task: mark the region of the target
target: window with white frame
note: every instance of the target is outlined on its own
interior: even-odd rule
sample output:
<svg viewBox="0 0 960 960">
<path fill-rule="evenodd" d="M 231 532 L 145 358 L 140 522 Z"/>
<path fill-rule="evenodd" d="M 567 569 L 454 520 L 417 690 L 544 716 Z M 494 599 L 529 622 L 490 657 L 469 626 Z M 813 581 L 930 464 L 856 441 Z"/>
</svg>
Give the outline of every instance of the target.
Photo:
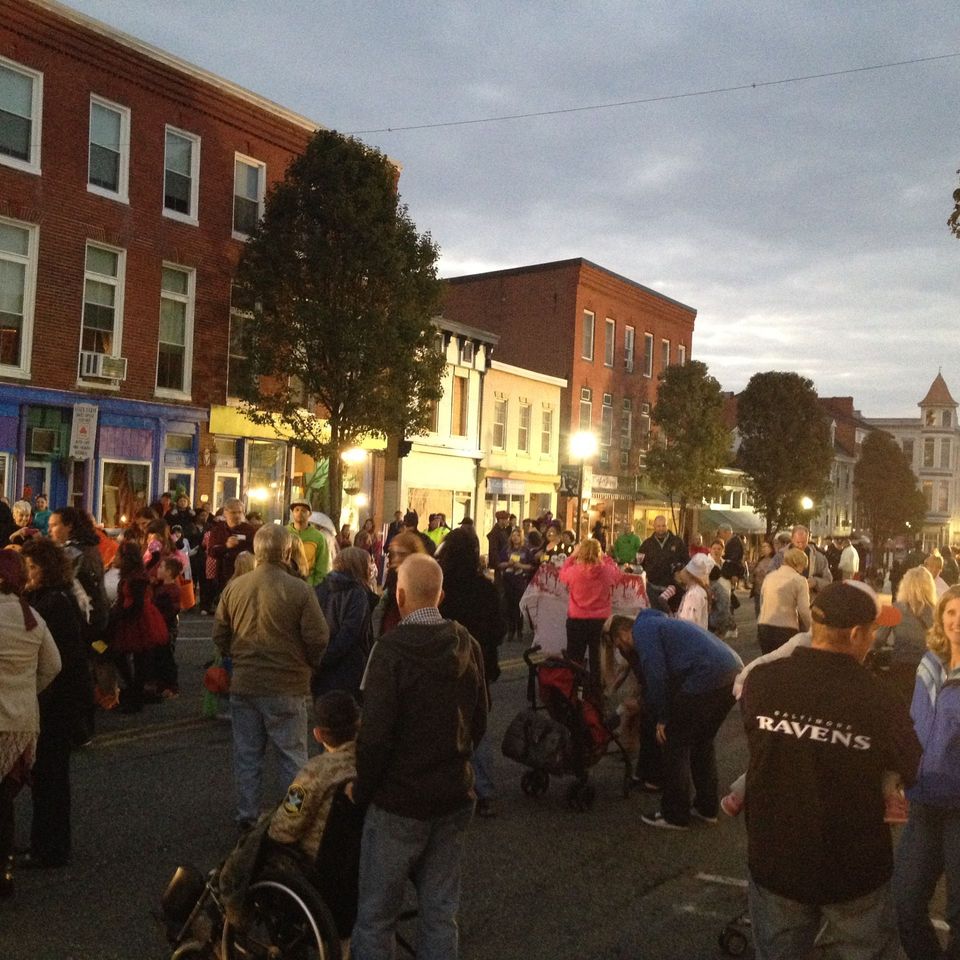
<svg viewBox="0 0 960 960">
<path fill-rule="evenodd" d="M 156 387 L 158 393 L 168 391 L 178 394 L 189 394 L 191 389 L 191 366 L 195 293 L 194 289 L 195 275 L 193 270 L 165 264 L 162 269 L 159 335 Z"/>
<path fill-rule="evenodd" d="M 167 126 L 165 130 L 164 187 L 163 213 L 169 217 L 196 224 L 198 217 L 199 168 L 200 158 L 200 138 L 193 134 Z"/>
<path fill-rule="evenodd" d="M 552 409 L 543 408 L 542 412 L 541 423 L 541 456 L 550 456 L 552 447 L 553 421 L 553 413 Z"/>
<path fill-rule="evenodd" d="M 81 351 L 109 356 L 119 356 L 122 328 L 125 251 L 87 243 L 85 255 L 85 272 Z"/>
<path fill-rule="evenodd" d="M 235 172 L 233 218 L 233 232 L 235 236 L 246 238 L 254 233 L 262 216 L 265 188 L 266 168 L 264 163 L 235 153 Z"/>
<path fill-rule="evenodd" d="M 914 443 L 913 439 L 902 439 L 902 447 L 904 455 L 912 467 L 914 455 Z"/>
<path fill-rule="evenodd" d="M 653 334 L 645 333 L 644 338 L 644 364 L 643 375 L 648 378 L 653 376 L 653 361 L 654 339 Z"/>
<path fill-rule="evenodd" d="M 475 351 L 474 342 L 469 340 L 463 339 L 460 346 L 460 364 L 466 366 L 473 366 Z"/>
<path fill-rule="evenodd" d="M 506 399 L 500 398 L 496 398 L 494 404 L 493 429 L 492 444 L 495 449 L 501 450 L 505 449 L 506 439 L 508 403 Z"/>
<path fill-rule="evenodd" d="M 0 218 L 0 371 L 9 375 L 29 376 L 34 310 L 37 262 L 37 226 Z"/>
<path fill-rule="evenodd" d="M 923 468 L 930 468 L 934 467 L 935 459 L 935 440 L 932 438 L 927 438 L 924 440 L 923 459 Z"/>
<path fill-rule="evenodd" d="M 583 315 L 582 342 L 581 356 L 584 359 L 592 361 L 594 358 L 594 340 L 595 316 L 591 311 L 584 310 Z"/>
<path fill-rule="evenodd" d="M 31 173 L 40 173 L 42 93 L 43 74 L 0 56 L 0 163 Z"/>
<path fill-rule="evenodd" d="M 949 483 L 950 481 L 942 480 L 938 482 L 938 512 L 942 514 L 948 514 L 950 511 Z"/>
<path fill-rule="evenodd" d="M 941 424 L 943 427 L 948 428 L 952 426 L 952 413 L 948 410 L 943 410 L 941 418 Z"/>
<path fill-rule="evenodd" d="M 661 342 L 661 366 L 662 370 L 666 370 L 670 366 L 671 350 L 670 340 L 664 339 Z"/>
<path fill-rule="evenodd" d="M 600 445 L 603 447 L 609 447 L 612 443 L 613 421 L 613 416 L 612 395 L 605 393 L 603 396 L 603 401 L 601 409 L 601 430 Z"/>
<path fill-rule="evenodd" d="M 622 451 L 629 451 L 632 444 L 632 398 L 624 398 L 621 416 L 621 433 L 620 446 Z"/>
<path fill-rule="evenodd" d="M 100 505 L 99 520 L 107 527 L 119 528 L 129 522 L 139 510 L 147 506 L 150 501 L 151 467 L 148 462 L 136 462 L 101 460 Z"/>
<path fill-rule="evenodd" d="M 633 372 L 634 367 L 635 345 L 635 328 L 631 326 L 625 326 L 624 349 L 624 358 L 625 368 L 627 372 Z"/>
<path fill-rule="evenodd" d="M 130 132 L 130 112 L 128 108 L 110 102 L 96 96 L 91 96 L 89 127 L 88 189 L 92 192 L 124 202 L 128 202 L 128 179 Z"/>
<path fill-rule="evenodd" d="M 585 387 L 581 389 L 579 409 L 579 431 L 589 431 L 592 427 L 592 390 Z"/>
<path fill-rule="evenodd" d="M 940 443 L 940 469 L 950 469 L 951 453 L 951 439 L 942 439 Z"/>
<path fill-rule="evenodd" d="M 614 365 L 615 353 L 615 347 L 616 325 L 614 320 L 606 319 L 605 326 L 604 361 L 605 366 L 611 367 Z"/>
<path fill-rule="evenodd" d="M 681 343 L 677 345 L 677 363 L 682 366 L 685 365 L 686 359 L 686 345 Z"/>
<path fill-rule="evenodd" d="M 525 402 L 520 402 L 519 408 L 517 446 L 519 452 L 525 453 L 529 453 L 530 445 L 531 405 Z"/>
<path fill-rule="evenodd" d="M 469 379 L 465 376 L 461 376 L 454 374 L 453 381 L 451 416 L 451 436 L 466 437 L 468 433 L 469 389 Z"/>
<path fill-rule="evenodd" d="M 650 443 L 651 426 L 650 407 L 648 403 L 641 404 L 641 410 L 639 418 L 640 445 L 644 450 L 649 449 Z"/>
</svg>

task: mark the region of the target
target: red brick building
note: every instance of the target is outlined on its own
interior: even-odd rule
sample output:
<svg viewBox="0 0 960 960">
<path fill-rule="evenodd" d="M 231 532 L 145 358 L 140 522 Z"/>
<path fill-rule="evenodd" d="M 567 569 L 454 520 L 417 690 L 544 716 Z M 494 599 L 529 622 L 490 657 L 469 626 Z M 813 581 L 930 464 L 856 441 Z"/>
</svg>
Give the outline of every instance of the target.
<svg viewBox="0 0 960 960">
<path fill-rule="evenodd" d="M 55 506 L 73 501 L 109 524 L 172 487 L 213 500 L 247 490 L 266 490 L 262 508 L 271 513 L 280 505 L 292 454 L 284 441 L 244 421 L 228 403 L 231 348 L 231 278 L 245 238 L 259 219 L 266 190 L 302 149 L 318 125 L 237 86 L 49 0 L 0 0 L 0 492 L 12 497 L 48 491 Z M 81 404 L 97 408 L 91 447 L 85 450 L 70 438 Z M 233 344 L 242 317 L 233 316 Z"/>
<path fill-rule="evenodd" d="M 567 380 L 569 385 L 562 393 L 560 420 L 562 472 L 567 478 L 566 522 L 572 525 L 576 494 L 569 482 L 577 467 L 568 454 L 568 437 L 576 431 L 592 431 L 598 439 L 598 451 L 584 487 L 590 487 L 590 525 L 604 513 L 608 527 L 625 520 L 635 523 L 642 534 L 663 505 L 658 493 L 644 488 L 640 476 L 650 438 L 650 411 L 656 399 L 657 377 L 672 363 L 685 363 L 690 356 L 696 310 L 581 258 L 449 279 L 445 287 L 444 315 L 449 319 L 490 330 L 501 336 L 496 359 Z"/>
</svg>

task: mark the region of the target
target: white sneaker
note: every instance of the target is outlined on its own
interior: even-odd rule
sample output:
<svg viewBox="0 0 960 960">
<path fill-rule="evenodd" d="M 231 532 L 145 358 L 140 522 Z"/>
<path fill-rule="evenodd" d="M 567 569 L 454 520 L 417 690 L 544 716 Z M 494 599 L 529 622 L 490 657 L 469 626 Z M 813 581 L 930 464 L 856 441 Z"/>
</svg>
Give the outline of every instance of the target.
<svg viewBox="0 0 960 960">
<path fill-rule="evenodd" d="M 642 822 L 648 825 L 659 828 L 680 831 L 684 831 L 689 828 L 685 825 L 677 824 L 666 820 L 661 812 L 659 810 L 651 815 L 641 815 Z"/>
<path fill-rule="evenodd" d="M 710 817 L 703 814 L 695 808 L 690 808 L 690 816 L 706 824 L 713 825 L 718 824 L 718 817 L 716 816 Z"/>
</svg>

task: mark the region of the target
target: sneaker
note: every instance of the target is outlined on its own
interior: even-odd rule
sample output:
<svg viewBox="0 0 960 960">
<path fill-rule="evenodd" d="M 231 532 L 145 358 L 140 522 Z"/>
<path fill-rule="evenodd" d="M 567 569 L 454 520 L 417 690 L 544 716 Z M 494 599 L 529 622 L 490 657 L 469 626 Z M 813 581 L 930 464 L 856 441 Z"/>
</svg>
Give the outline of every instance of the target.
<svg viewBox="0 0 960 960">
<path fill-rule="evenodd" d="M 727 631 L 723 639 L 728 641 L 733 640 L 739 639 L 739 632 L 737 628 L 732 629 Z"/>
<path fill-rule="evenodd" d="M 884 822 L 888 824 L 903 824 L 908 821 L 909 803 L 905 796 L 901 793 L 897 793 L 885 797 L 885 809 Z"/>
<path fill-rule="evenodd" d="M 720 806 L 724 813 L 732 817 L 738 816 L 742 810 L 744 805 L 744 797 L 731 793 L 724 796 L 720 802 Z"/>
<path fill-rule="evenodd" d="M 660 784 L 646 780 L 639 776 L 633 775 L 630 780 L 634 786 L 640 788 L 645 793 L 653 794 L 662 792 L 662 787 Z"/>
<path fill-rule="evenodd" d="M 677 824 L 666 820 L 659 810 L 653 814 L 641 816 L 641 821 L 646 824 L 651 826 L 669 830 L 684 831 L 689 828 L 685 825 Z"/>
<path fill-rule="evenodd" d="M 690 808 L 690 816 L 708 825 L 716 825 L 718 822 L 718 816 L 706 816 L 694 807 Z"/>
</svg>

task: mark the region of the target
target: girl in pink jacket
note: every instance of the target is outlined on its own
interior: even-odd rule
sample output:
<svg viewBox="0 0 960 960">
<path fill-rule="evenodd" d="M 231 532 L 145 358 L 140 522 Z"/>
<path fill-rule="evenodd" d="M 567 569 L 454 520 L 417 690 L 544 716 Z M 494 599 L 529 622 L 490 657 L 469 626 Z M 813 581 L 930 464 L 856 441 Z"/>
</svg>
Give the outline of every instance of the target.
<svg viewBox="0 0 960 960">
<path fill-rule="evenodd" d="M 566 654 L 569 659 L 585 664 L 585 655 L 589 650 L 589 668 L 594 686 L 600 688 L 600 645 L 603 623 L 612 614 L 611 597 L 613 587 L 620 579 L 621 573 L 613 559 L 602 552 L 600 543 L 592 538 L 579 543 L 560 571 L 559 576 L 569 591 Z"/>
</svg>

